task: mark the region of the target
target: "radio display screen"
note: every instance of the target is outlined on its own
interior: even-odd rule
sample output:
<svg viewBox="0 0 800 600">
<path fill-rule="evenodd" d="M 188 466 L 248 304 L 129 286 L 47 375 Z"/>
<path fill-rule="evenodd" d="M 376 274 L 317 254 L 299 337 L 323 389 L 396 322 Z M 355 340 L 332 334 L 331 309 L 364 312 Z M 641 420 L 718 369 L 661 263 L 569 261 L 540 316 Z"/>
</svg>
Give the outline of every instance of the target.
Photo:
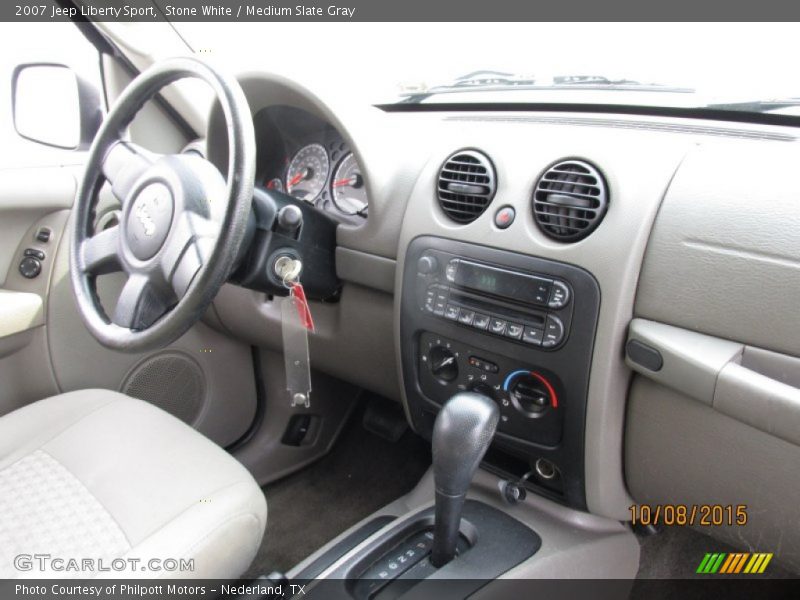
<svg viewBox="0 0 800 600">
<path fill-rule="evenodd" d="M 459 286 L 487 293 L 492 295 L 510 298 L 527 303 L 546 304 L 551 286 L 550 280 L 526 274 L 460 260 L 456 271 L 454 283 Z"/>
</svg>

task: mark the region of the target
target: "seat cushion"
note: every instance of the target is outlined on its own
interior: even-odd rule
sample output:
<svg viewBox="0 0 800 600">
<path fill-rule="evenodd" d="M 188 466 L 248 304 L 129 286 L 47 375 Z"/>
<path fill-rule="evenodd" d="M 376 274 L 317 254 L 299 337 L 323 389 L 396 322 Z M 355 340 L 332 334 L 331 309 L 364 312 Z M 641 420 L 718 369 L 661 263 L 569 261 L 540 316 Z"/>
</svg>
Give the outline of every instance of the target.
<svg viewBox="0 0 800 600">
<path fill-rule="evenodd" d="M 48 398 L 0 417 L 0 578 L 49 576 L 58 577 L 133 577 L 228 578 L 241 576 L 259 548 L 266 523 L 266 498 L 248 471 L 225 451 L 171 415 L 147 403 L 108 390 L 83 390 Z M 32 570 L 26 570 L 26 561 L 14 557 L 49 554 L 47 561 L 32 560 Z M 193 561 L 192 568 L 181 569 L 180 560 Z"/>
</svg>

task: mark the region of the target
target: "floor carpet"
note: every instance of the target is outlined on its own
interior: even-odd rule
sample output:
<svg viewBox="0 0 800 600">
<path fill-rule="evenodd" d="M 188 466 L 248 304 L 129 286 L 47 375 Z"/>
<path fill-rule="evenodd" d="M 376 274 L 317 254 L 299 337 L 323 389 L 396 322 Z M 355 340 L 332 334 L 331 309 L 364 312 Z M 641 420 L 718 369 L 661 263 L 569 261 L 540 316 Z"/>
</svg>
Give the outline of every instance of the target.
<svg viewBox="0 0 800 600">
<path fill-rule="evenodd" d="M 264 490 L 268 505 L 268 522 L 263 544 L 245 577 L 255 577 L 274 571 L 285 572 L 325 543 L 365 517 L 411 490 L 431 464 L 430 444 L 408 429 L 397 442 L 391 442 L 365 429 L 362 424 L 365 403 L 361 403 L 331 452 L 319 461 L 301 471 L 269 485 Z"/>
</svg>

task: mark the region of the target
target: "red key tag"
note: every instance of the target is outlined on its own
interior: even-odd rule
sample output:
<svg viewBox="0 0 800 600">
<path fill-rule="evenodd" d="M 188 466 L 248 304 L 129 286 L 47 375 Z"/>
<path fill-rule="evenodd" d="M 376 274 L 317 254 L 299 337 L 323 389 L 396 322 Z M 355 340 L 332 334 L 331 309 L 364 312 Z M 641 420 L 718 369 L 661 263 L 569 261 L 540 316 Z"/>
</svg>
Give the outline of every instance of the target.
<svg viewBox="0 0 800 600">
<path fill-rule="evenodd" d="M 299 317 L 302 324 L 309 331 L 314 332 L 315 328 L 308 303 L 302 284 L 298 283 L 290 283 L 290 296 L 294 298 Z"/>
</svg>

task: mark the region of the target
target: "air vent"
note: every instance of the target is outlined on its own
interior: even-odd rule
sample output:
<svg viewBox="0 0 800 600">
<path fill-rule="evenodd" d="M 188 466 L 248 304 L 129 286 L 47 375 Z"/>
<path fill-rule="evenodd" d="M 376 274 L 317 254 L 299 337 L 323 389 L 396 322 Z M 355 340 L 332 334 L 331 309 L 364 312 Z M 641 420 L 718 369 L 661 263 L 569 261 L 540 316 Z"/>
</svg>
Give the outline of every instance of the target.
<svg viewBox="0 0 800 600">
<path fill-rule="evenodd" d="M 534 217 L 538 226 L 548 237 L 563 242 L 575 242 L 588 236 L 602 221 L 608 206 L 608 196 L 605 182 L 599 171 L 591 165 L 582 161 L 571 160 L 558 163 L 549 168 L 539 180 L 534 191 L 533 204 Z"/>
<path fill-rule="evenodd" d="M 454 221 L 464 224 L 472 222 L 482 214 L 493 199 L 496 189 L 496 178 L 494 168 L 488 157 L 479 152 L 471 150 L 462 150 L 449 157 L 441 168 L 438 180 L 438 197 L 440 205 L 446 214 Z"/>
</svg>

